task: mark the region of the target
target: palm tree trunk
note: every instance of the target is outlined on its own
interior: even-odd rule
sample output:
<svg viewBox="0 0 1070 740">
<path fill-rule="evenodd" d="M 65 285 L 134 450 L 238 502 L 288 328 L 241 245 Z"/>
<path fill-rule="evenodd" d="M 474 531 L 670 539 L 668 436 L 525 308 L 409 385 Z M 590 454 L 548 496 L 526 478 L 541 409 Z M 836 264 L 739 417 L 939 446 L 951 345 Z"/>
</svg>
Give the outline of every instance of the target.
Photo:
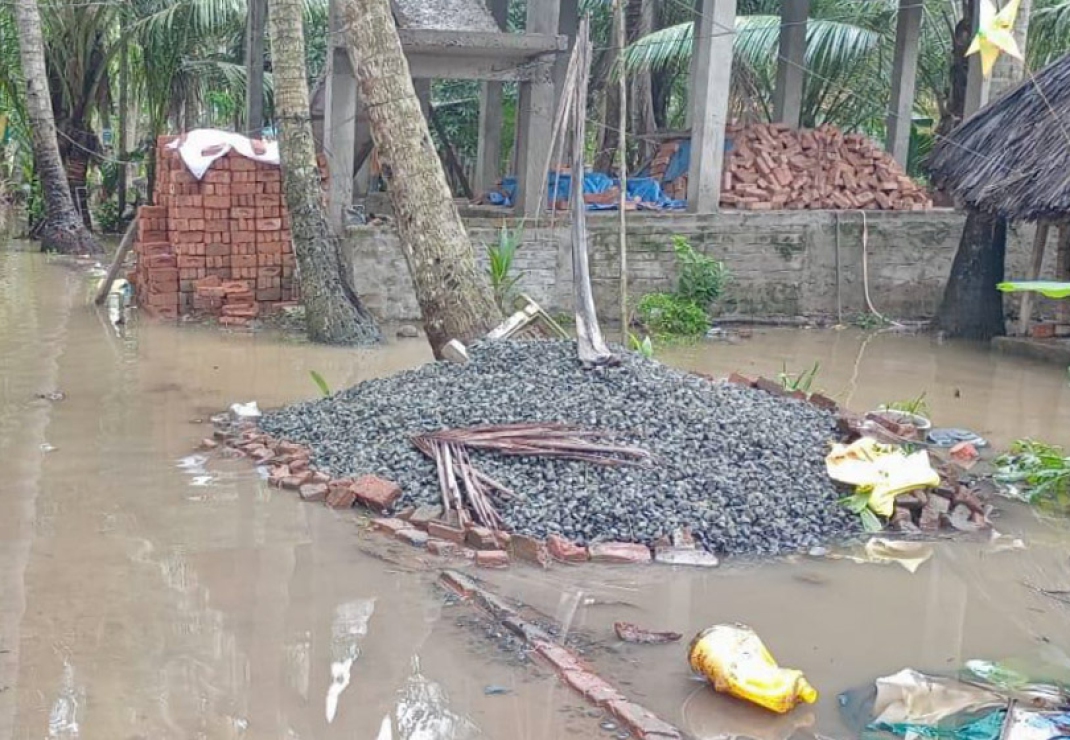
<svg viewBox="0 0 1070 740">
<path fill-rule="evenodd" d="M 425 330 L 436 357 L 451 339 L 469 341 L 485 334 L 502 318 L 488 283 L 477 269 L 470 241 L 458 213 L 418 101 L 391 12 L 389 0 L 345 0 L 348 50 L 360 85 L 360 92 L 392 203 L 401 242 L 422 314 Z"/>
<path fill-rule="evenodd" d="M 26 107 L 32 133 L 34 159 L 46 203 L 46 216 L 39 232 L 44 250 L 70 254 L 85 253 L 98 253 L 103 251 L 82 222 L 73 202 L 60 155 L 48 83 L 41 23 L 36 0 L 15 0 L 15 16 L 18 30 L 21 64 L 26 87 Z"/>
<path fill-rule="evenodd" d="M 249 0 L 245 50 L 247 77 L 247 90 L 245 128 L 250 136 L 260 138 L 264 122 L 264 40 L 267 11 L 267 0 Z"/>
<path fill-rule="evenodd" d="M 305 307 L 308 333 L 310 340 L 331 344 L 359 344 L 379 341 L 381 336 L 375 321 L 343 279 L 339 237 L 331 233 L 320 182 L 312 133 L 303 32 L 303 0 L 269 0 L 269 11 L 276 111 L 280 126 L 279 142 L 286 201 L 291 218 L 295 252 L 298 264 L 301 295 Z"/>
<path fill-rule="evenodd" d="M 631 75 L 632 81 L 629 93 L 630 98 L 627 109 L 631 117 L 631 131 L 638 141 L 638 164 L 646 163 L 655 153 L 657 146 L 649 135 L 655 133 L 657 129 L 654 106 L 652 74 L 649 69 L 643 69 Z M 654 30 L 655 18 L 653 0 L 628 0 L 627 10 L 628 14 L 627 43 L 631 45 Z"/>
</svg>

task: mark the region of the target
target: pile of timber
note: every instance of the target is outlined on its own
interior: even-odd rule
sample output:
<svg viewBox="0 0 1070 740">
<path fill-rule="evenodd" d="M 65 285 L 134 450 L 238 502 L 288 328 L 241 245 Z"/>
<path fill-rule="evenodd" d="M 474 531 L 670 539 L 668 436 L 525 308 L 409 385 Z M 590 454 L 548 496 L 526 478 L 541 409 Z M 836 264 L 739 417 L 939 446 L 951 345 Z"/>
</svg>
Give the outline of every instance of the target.
<svg viewBox="0 0 1070 740">
<path fill-rule="evenodd" d="M 925 210 L 933 206 L 927 191 L 911 180 L 893 158 L 862 134 L 845 134 L 829 124 L 815 129 L 794 130 L 783 124 L 752 124 L 726 127 L 732 150 L 725 155 L 720 207 L 747 210 L 809 209 L 814 210 Z M 678 145 L 679 141 L 664 144 L 651 166 L 652 175 L 661 179 Z M 687 178 L 685 174 L 665 187 L 671 198 L 686 198 Z"/>
</svg>

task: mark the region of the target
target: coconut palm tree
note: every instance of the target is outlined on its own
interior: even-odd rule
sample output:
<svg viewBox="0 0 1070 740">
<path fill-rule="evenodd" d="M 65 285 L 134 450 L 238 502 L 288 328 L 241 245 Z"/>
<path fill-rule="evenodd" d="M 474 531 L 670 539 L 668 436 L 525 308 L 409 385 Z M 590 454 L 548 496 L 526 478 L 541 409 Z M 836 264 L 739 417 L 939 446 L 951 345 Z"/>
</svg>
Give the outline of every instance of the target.
<svg viewBox="0 0 1070 740">
<path fill-rule="evenodd" d="M 71 254 L 80 253 L 97 253 L 103 251 L 81 220 L 72 199 L 58 145 L 56 123 L 53 114 L 41 20 L 35 0 L 16 0 L 14 7 L 25 92 L 27 120 L 32 130 L 34 159 L 43 190 L 46 207 L 46 215 L 40 231 L 42 246 L 45 250 Z"/>
</svg>

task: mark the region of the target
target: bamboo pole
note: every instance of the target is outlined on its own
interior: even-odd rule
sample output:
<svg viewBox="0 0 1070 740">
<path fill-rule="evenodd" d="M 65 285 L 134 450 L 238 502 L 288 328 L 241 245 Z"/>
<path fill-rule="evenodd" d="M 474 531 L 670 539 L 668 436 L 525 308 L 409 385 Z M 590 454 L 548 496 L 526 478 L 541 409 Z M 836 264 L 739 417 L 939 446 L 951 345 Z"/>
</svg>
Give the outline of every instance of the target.
<svg viewBox="0 0 1070 740">
<path fill-rule="evenodd" d="M 627 0 L 615 0 L 617 34 L 617 52 L 619 89 L 618 144 L 620 192 L 619 210 L 620 310 L 621 332 L 621 345 L 627 349 L 629 330 L 626 204 L 627 206 L 627 139 L 626 135 L 627 121 L 627 77 L 624 67 L 624 49 L 626 42 L 625 9 Z"/>
<path fill-rule="evenodd" d="M 1049 224 L 1045 222 L 1038 222 L 1034 240 L 1031 265 L 1027 280 L 1036 281 L 1040 274 L 1049 231 Z M 1033 295 L 1031 291 L 1024 291 L 1021 298 L 1018 334 L 1022 336 L 1029 336 L 1033 302 Z"/>
<path fill-rule="evenodd" d="M 95 305 L 103 305 L 130 249 L 133 245 L 137 229 L 138 218 L 136 214 L 128 226 L 105 277 L 102 282 L 94 299 Z"/>
<path fill-rule="evenodd" d="M 568 93 L 573 95 L 573 133 L 571 166 L 572 240 L 572 254 L 578 358 L 585 367 L 619 363 L 619 359 L 612 354 L 606 345 L 599 325 L 590 277 L 587 241 L 586 210 L 582 184 L 585 171 L 585 142 L 588 85 L 592 53 L 589 32 L 589 18 L 585 17 L 581 22 L 574 52 L 579 59 L 575 88 Z"/>
</svg>

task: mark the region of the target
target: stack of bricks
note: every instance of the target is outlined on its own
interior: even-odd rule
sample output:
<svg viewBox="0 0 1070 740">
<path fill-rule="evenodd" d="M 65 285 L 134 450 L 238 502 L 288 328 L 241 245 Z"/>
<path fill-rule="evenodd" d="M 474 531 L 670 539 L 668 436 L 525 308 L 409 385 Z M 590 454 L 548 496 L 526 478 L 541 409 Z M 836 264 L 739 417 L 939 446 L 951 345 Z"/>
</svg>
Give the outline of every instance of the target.
<svg viewBox="0 0 1070 740">
<path fill-rule="evenodd" d="M 251 319 L 296 304 L 298 293 L 289 217 L 283 202 L 280 167 L 245 158 L 233 151 L 214 161 L 200 182 L 189 172 L 176 150 L 166 147 L 175 137 L 160 137 L 157 148 L 155 193 L 157 205 L 140 207 L 137 244 L 137 268 L 132 278 L 140 304 L 149 314 L 167 319 L 189 314 L 216 316 L 227 325 L 243 325 Z"/>
<path fill-rule="evenodd" d="M 745 126 L 728 126 L 726 133 L 733 147 L 726 157 L 722 174 L 721 207 L 748 210 L 810 209 L 815 210 L 925 210 L 933 206 L 926 190 L 910 179 L 894 159 L 862 134 L 844 134 L 833 126 L 824 125 L 816 129 L 793 129 L 783 124 L 753 124 Z M 652 162 L 651 175 L 661 179 L 679 142 L 666 142 Z M 686 198 L 687 180 L 686 174 L 666 186 L 667 194 L 674 198 Z"/>
</svg>

